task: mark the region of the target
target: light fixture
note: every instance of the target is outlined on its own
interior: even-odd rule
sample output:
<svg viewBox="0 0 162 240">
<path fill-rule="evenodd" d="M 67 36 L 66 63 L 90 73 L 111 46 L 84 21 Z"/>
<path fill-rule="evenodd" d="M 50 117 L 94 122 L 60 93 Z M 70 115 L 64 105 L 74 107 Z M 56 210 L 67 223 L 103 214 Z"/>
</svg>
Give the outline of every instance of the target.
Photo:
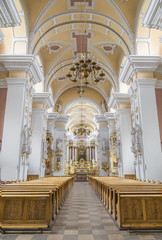
<svg viewBox="0 0 162 240">
<path fill-rule="evenodd" d="M 69 72 L 66 76 L 69 80 L 82 86 L 87 87 L 89 79 L 91 79 L 92 83 L 95 85 L 102 80 L 104 80 L 105 74 L 98 61 L 93 56 L 92 58 L 90 52 L 87 51 L 88 46 L 87 40 L 86 42 L 87 38 L 86 30 L 85 28 L 84 35 L 81 39 L 81 41 L 84 39 L 85 46 L 83 51 L 83 42 L 82 41 L 81 43 L 81 49 L 82 47 L 81 55 L 74 60 L 73 63 L 72 67 L 69 68 Z M 84 18 L 85 22 L 84 23 L 86 27 L 86 16 L 84 16 Z M 81 17 L 82 15 L 82 10 L 81 12 Z M 85 0 L 84 0 L 84 4 L 85 2 Z M 86 11 L 83 12 L 86 13 Z"/>
<path fill-rule="evenodd" d="M 76 136 L 85 137 L 90 135 L 91 132 L 88 127 L 81 123 L 82 124 L 77 125 L 77 126 L 74 131 L 73 133 L 75 137 Z"/>
<path fill-rule="evenodd" d="M 86 52 L 84 53 L 74 61 L 73 60 L 73 65 L 70 69 L 69 67 L 69 73 L 65 76 L 69 78 L 69 80 L 75 83 L 79 83 L 82 82 L 83 86 L 87 86 L 89 84 L 88 79 L 89 81 L 89 77 L 94 85 L 95 85 L 99 82 L 104 79 L 105 75 L 102 68 L 100 66 L 98 62 L 94 57 L 92 58 L 90 57 L 90 53 L 88 52 Z"/>
</svg>

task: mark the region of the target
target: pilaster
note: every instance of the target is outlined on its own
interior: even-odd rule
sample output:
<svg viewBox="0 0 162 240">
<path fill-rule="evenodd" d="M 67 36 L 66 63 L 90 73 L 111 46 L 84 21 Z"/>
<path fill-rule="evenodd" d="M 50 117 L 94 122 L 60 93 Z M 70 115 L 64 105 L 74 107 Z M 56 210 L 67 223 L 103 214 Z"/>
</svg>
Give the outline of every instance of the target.
<svg viewBox="0 0 162 240">
<path fill-rule="evenodd" d="M 116 120 L 116 136 L 114 136 L 115 145 L 114 148 L 116 159 L 117 164 L 118 162 L 118 172 L 120 177 L 123 177 L 128 174 L 134 175 L 135 171 L 134 170 L 134 159 L 133 155 L 131 151 L 131 134 L 130 136 L 131 128 L 131 116 L 130 103 L 130 99 L 129 94 L 115 92 L 111 95 L 108 106 L 116 110 L 115 114 Z"/>
<path fill-rule="evenodd" d="M 53 102 L 52 97 L 50 93 L 35 93 L 33 97 L 33 103 L 32 124 L 32 128 L 33 132 L 32 141 L 32 152 L 29 159 L 29 168 L 28 175 L 38 175 L 40 178 L 45 176 L 46 161 L 48 157 L 47 154 L 47 141 L 46 137 L 47 131 L 47 124 L 48 116 L 47 109 L 53 107 Z"/>
<path fill-rule="evenodd" d="M 24 172 L 21 174 L 21 166 L 27 163 L 27 158 L 22 158 L 23 148 L 23 142 L 24 140 L 30 149 L 29 142 L 29 136 L 30 120 L 31 114 L 29 106 L 31 101 L 32 95 L 32 87 L 28 79 L 24 78 L 8 78 L 4 81 L 6 81 L 8 87 L 5 114 L 3 134 L 2 142 L 1 161 L 1 176 L 2 180 L 24 180 Z M 23 166 L 23 172 L 24 168 Z"/>
<path fill-rule="evenodd" d="M 98 154 L 97 158 L 99 163 L 100 163 L 100 175 L 103 176 L 108 176 L 109 172 L 109 166 L 108 157 L 109 151 L 108 153 L 109 147 L 109 134 L 108 132 L 107 121 L 104 113 L 104 115 L 100 114 L 102 115 L 95 115 L 95 118 L 96 122 L 99 126 L 99 134 L 97 138 L 98 142 Z"/>
<path fill-rule="evenodd" d="M 141 79 L 143 78 L 139 79 L 136 79 L 136 83 L 138 95 L 139 108 L 137 112 L 138 112 L 139 116 L 139 122 L 141 130 L 142 140 L 142 153 L 141 153 L 144 160 L 145 166 L 145 171 L 146 179 L 154 180 L 157 181 L 162 180 L 162 176 L 161 172 L 162 166 L 162 155 L 160 139 L 160 135 L 158 121 L 157 109 L 155 91 L 156 79 L 154 78 Z"/>
<path fill-rule="evenodd" d="M 66 137 L 65 133 L 66 129 L 65 128 L 67 123 L 69 119 L 70 118 L 66 115 L 59 114 L 57 118 L 56 117 L 55 126 L 54 137 L 55 135 L 54 142 L 54 146 L 56 154 L 56 164 L 55 169 L 54 176 L 60 176 L 64 175 L 64 171 L 66 167 L 66 157 L 67 159 L 66 152 L 67 151 L 66 144 Z"/>
<path fill-rule="evenodd" d="M 108 112 L 103 115 L 106 117 L 108 124 L 109 140 L 109 152 L 108 156 L 109 162 L 109 175 L 111 176 L 118 175 L 118 161 L 116 157 L 116 118 L 115 113 Z"/>
</svg>

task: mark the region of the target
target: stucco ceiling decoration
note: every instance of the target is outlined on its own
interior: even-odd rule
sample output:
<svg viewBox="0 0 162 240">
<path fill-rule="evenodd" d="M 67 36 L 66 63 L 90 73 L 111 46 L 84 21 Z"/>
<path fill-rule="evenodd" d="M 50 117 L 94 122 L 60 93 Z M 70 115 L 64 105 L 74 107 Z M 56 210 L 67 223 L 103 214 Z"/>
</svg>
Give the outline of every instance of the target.
<svg viewBox="0 0 162 240">
<path fill-rule="evenodd" d="M 60 51 L 62 47 L 62 46 L 59 45 L 54 43 L 48 43 L 47 46 L 47 48 L 50 55 L 51 53 L 55 54 L 59 52 L 60 52 Z"/>
<path fill-rule="evenodd" d="M 87 33 L 79 33 L 75 31 L 74 33 L 74 31 L 70 33 L 70 36 L 73 41 L 74 39 L 75 46 L 75 50 L 73 50 L 73 56 L 75 56 L 79 54 L 84 53 L 88 51 L 88 46 L 89 40 L 93 40 L 93 36 L 92 32 L 88 31 L 85 32 Z"/>
<path fill-rule="evenodd" d="M 66 113 L 70 118 L 70 119 L 67 125 L 68 128 L 72 129 L 78 125 L 81 124 L 86 124 L 87 127 L 88 125 L 90 129 L 94 131 L 97 127 L 96 123 L 94 119 L 94 116 L 98 114 L 99 114 L 99 112 L 95 105 L 87 100 L 80 99 L 75 102 L 70 104 L 67 109 L 66 112 Z"/>
<path fill-rule="evenodd" d="M 66 75 L 60 75 L 60 76 L 55 79 L 59 82 L 67 80 L 66 79 Z"/>
<path fill-rule="evenodd" d="M 77 95 L 77 83 L 73 84 L 65 77 L 76 58 L 80 56 L 84 52 L 88 51 L 96 59 L 98 59 L 99 64 L 106 74 L 106 80 L 102 79 L 99 85 L 95 88 L 90 85 L 88 89 L 93 89 L 103 96 L 105 99 L 110 96 L 111 88 L 118 89 L 118 68 L 124 55 L 127 56 L 131 51 L 133 43 L 131 40 L 132 38 L 132 32 L 130 18 L 125 14 L 127 10 L 128 15 L 134 16 L 135 12 L 135 6 L 138 2 L 138 0 L 132 0 L 132 4 L 128 1 L 124 0 L 123 3 L 118 0 L 104 0 L 100 1 L 90 0 L 51 0 L 49 1 L 45 0 L 38 6 L 39 10 L 35 15 L 33 10 L 36 5 L 37 0 L 33 2 L 30 0 L 26 0 L 26 6 L 30 5 L 29 12 L 29 16 L 31 18 L 31 30 L 34 34 L 30 36 L 29 47 L 29 53 L 38 54 L 43 64 L 43 68 L 45 75 L 45 88 L 47 92 L 51 87 L 55 101 L 59 95 L 68 90 L 71 91 L 75 90 Z M 86 38 L 84 35 L 86 29 Z"/>
<path fill-rule="evenodd" d="M 81 4 L 84 4 L 85 8 L 88 9 L 94 9 L 95 7 L 95 0 L 67 0 L 67 6 L 68 10 L 75 9 L 77 9 L 77 6 Z"/>
<path fill-rule="evenodd" d="M 115 53 L 116 45 L 114 44 L 108 44 L 104 46 L 102 46 L 103 51 L 107 54 L 109 55 L 109 54 L 113 55 Z"/>
</svg>

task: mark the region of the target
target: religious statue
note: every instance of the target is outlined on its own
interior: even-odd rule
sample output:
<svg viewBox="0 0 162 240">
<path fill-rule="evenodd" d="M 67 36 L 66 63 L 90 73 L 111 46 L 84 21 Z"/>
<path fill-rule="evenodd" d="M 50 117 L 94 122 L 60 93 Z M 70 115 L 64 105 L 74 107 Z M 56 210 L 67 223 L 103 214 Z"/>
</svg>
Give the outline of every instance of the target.
<svg viewBox="0 0 162 240">
<path fill-rule="evenodd" d="M 117 160 L 120 159 L 120 142 L 117 138 L 116 143 L 116 158 Z"/>
<path fill-rule="evenodd" d="M 136 124 L 134 129 L 133 127 L 131 132 L 132 138 L 132 143 L 131 150 L 133 153 L 138 152 L 140 152 L 142 149 L 142 131 L 139 125 Z"/>
<path fill-rule="evenodd" d="M 43 159 L 47 159 L 48 158 L 47 153 L 47 142 L 45 140 L 43 143 Z"/>
<path fill-rule="evenodd" d="M 55 104 L 58 106 L 58 111 L 59 113 L 62 112 L 62 103 L 60 99 L 58 103 L 59 104 Z"/>
<path fill-rule="evenodd" d="M 32 140 L 32 132 L 31 128 L 32 127 L 28 128 L 28 153 L 27 151 L 28 155 L 31 154 L 32 150 L 31 146 Z"/>
<path fill-rule="evenodd" d="M 132 137 L 132 143 L 131 150 L 134 154 L 135 152 L 135 136 L 136 130 L 133 126 L 131 133 Z"/>
<path fill-rule="evenodd" d="M 104 153 L 108 153 L 108 139 L 104 138 L 102 140 L 102 150 Z"/>
<path fill-rule="evenodd" d="M 58 138 L 56 141 L 56 150 L 61 150 L 62 148 L 62 139 Z"/>
<path fill-rule="evenodd" d="M 25 124 L 23 132 L 23 138 L 22 149 L 22 153 L 27 153 L 29 155 L 31 152 L 31 146 L 32 136 L 32 132 L 31 128 L 27 128 L 27 124 Z"/>
<path fill-rule="evenodd" d="M 101 107 L 103 112 L 106 112 L 106 109 L 105 104 L 106 104 L 104 99 L 103 101 L 102 99 L 101 103 Z"/>
<path fill-rule="evenodd" d="M 136 124 L 136 128 L 135 141 L 135 150 L 139 152 L 142 150 L 142 131 L 140 126 Z"/>
</svg>

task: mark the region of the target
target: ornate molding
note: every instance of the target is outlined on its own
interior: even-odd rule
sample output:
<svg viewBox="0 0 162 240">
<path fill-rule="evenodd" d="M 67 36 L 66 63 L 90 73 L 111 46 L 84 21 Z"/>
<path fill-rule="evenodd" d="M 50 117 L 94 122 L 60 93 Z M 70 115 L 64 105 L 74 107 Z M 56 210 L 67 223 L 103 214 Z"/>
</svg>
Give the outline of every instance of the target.
<svg viewBox="0 0 162 240">
<path fill-rule="evenodd" d="M 35 84 L 42 81 L 43 81 L 44 77 L 41 69 L 35 56 L 33 55 L 0 55 L 0 72 L 22 72 L 26 72 L 30 77 L 34 85 Z"/>
<path fill-rule="evenodd" d="M 104 115 L 100 114 L 102 115 L 95 115 L 95 121 L 99 124 L 106 124 L 107 126 L 107 121 Z"/>
<path fill-rule="evenodd" d="M 125 83 L 129 85 L 135 74 L 139 73 L 140 72 L 144 73 L 149 72 L 155 72 L 162 63 L 162 57 L 160 56 L 141 56 L 131 55 L 129 56 L 128 56 L 127 60 L 119 77 L 119 81 Z"/>
<path fill-rule="evenodd" d="M 35 93 L 33 97 L 33 103 L 36 104 L 44 104 L 47 109 L 52 108 L 54 105 L 53 99 L 51 93 L 45 92 L 43 93 Z"/>
<path fill-rule="evenodd" d="M 137 86 L 152 86 L 150 85 L 155 86 L 156 84 L 156 80 L 158 79 L 154 78 L 145 78 L 147 79 L 143 78 L 139 78 L 137 79 L 136 80 Z"/>
<path fill-rule="evenodd" d="M 8 27 L 13 27 L 17 26 L 21 24 L 21 19 L 17 9 L 13 0 L 0 0 L 0 17 L 1 27 L 7 28 Z"/>
<path fill-rule="evenodd" d="M 50 55 L 51 53 L 55 54 L 59 52 L 60 52 L 60 51 L 62 47 L 63 46 L 61 46 L 58 44 L 54 42 L 51 42 L 47 44 L 47 49 Z"/>
<path fill-rule="evenodd" d="M 0 43 L 1 43 L 4 37 L 4 36 L 1 30 L 0 31 Z"/>
<path fill-rule="evenodd" d="M 155 87 L 161 89 L 162 89 L 162 80 L 156 80 L 156 84 Z"/>
<path fill-rule="evenodd" d="M 161 18 L 162 14 L 162 0 L 151 0 L 147 10 L 143 19 L 143 26 L 146 27 L 151 28 L 155 28 L 161 30 L 162 30 L 162 16 Z"/>
<path fill-rule="evenodd" d="M 27 78 L 6 78 L 6 82 L 8 86 L 11 85 L 9 86 L 13 85 L 16 86 L 14 85 L 20 86 L 24 86 L 29 84 L 29 82 Z"/>
<path fill-rule="evenodd" d="M 49 122 L 53 122 L 53 124 L 56 120 L 59 114 L 58 112 L 51 112 L 53 113 L 48 113 L 48 120 Z"/>
<path fill-rule="evenodd" d="M 129 94 L 125 93 L 114 92 L 113 94 L 112 92 L 110 99 L 109 98 L 109 102 L 108 104 L 109 108 L 117 108 L 119 104 L 130 104 L 130 98 Z"/>
<path fill-rule="evenodd" d="M 5 79 L 0 79 L 0 88 L 7 88 L 7 83 Z"/>
<path fill-rule="evenodd" d="M 59 114 L 55 121 L 55 124 L 66 124 L 69 119 L 69 116 L 65 115 L 64 113 L 64 115 L 62 114 L 63 115 Z"/>
<path fill-rule="evenodd" d="M 115 113 L 107 112 L 105 114 L 104 112 L 105 119 L 106 117 L 108 124 L 110 122 L 114 122 L 115 124 L 116 118 Z"/>
<path fill-rule="evenodd" d="M 118 45 L 114 44 L 106 44 L 102 46 L 101 47 L 105 53 L 109 55 L 109 54 L 113 55 L 115 53 L 116 47 Z"/>
<path fill-rule="evenodd" d="M 95 0 L 79 0 L 81 1 L 75 0 L 67 0 L 67 6 L 68 10 L 73 9 L 77 9 L 78 5 L 84 5 L 85 9 L 94 9 L 95 7 Z"/>
</svg>

